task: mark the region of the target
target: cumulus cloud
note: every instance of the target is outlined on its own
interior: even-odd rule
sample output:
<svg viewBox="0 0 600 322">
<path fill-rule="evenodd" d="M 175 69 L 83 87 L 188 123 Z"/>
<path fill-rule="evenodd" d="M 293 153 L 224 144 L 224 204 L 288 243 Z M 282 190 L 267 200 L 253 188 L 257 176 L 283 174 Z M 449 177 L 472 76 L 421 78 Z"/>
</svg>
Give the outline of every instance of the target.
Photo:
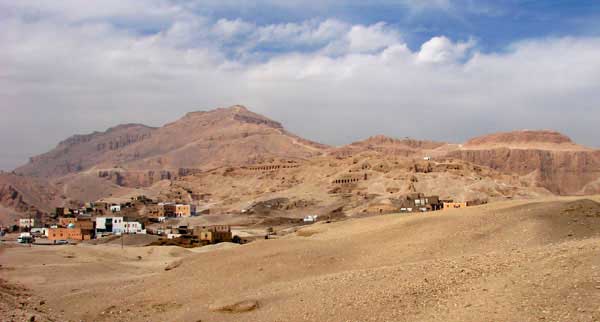
<svg viewBox="0 0 600 322">
<path fill-rule="evenodd" d="M 444 36 L 438 36 L 433 38 L 422 44 L 421 48 L 417 55 L 417 59 L 419 62 L 432 63 L 439 63 L 454 62 L 464 58 L 468 50 L 474 46 L 474 41 L 472 40 L 465 42 L 453 43 L 451 40 Z"/>
<path fill-rule="evenodd" d="M 371 24 L 354 24 L 337 19 L 312 19 L 287 23 L 263 24 L 241 19 L 214 19 L 168 1 L 144 2 L 143 9 L 138 1 L 119 0 L 98 11 L 85 9 L 80 1 L 37 1 L 38 7 L 21 2 L 0 1 L 0 100 L 0 150 L 11 152 L 0 155 L 0 168 L 8 169 L 26 161 L 27 156 L 45 151 L 69 135 L 105 129 L 118 123 L 137 122 L 158 126 L 171 121 L 191 110 L 206 109 L 240 103 L 280 121 L 294 133 L 329 144 L 342 144 L 378 133 L 399 137 L 411 137 L 456 141 L 487 132 L 520 128 L 554 128 L 565 132 L 583 143 L 594 144 L 600 130 L 594 121 L 600 118 L 600 112 L 594 102 L 600 101 L 600 93 L 594 85 L 600 83 L 600 38 L 562 38 L 536 39 L 515 43 L 501 53 L 480 53 L 474 40 L 449 39 L 442 34 L 430 39 L 413 51 L 402 39 L 402 31 L 383 22 Z M 153 16 L 150 31 L 137 29 L 130 19 L 116 19 L 131 16 L 132 20 Z"/>
</svg>

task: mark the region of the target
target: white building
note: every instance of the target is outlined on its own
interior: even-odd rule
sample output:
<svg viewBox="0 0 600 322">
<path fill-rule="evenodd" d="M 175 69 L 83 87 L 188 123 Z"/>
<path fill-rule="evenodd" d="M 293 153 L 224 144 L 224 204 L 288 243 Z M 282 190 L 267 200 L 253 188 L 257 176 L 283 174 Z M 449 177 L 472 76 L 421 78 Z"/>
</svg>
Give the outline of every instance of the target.
<svg viewBox="0 0 600 322">
<path fill-rule="evenodd" d="M 121 210 L 121 206 L 116 204 L 110 206 L 110 211 L 113 212 L 120 212 Z"/>
<path fill-rule="evenodd" d="M 96 217 L 96 235 L 101 235 L 104 233 L 121 234 L 124 230 L 124 222 L 123 217 Z"/>
<path fill-rule="evenodd" d="M 138 222 L 132 221 L 126 221 L 123 226 L 124 228 L 124 233 L 131 234 L 146 234 L 146 230 L 142 228 L 142 224 Z"/>
<path fill-rule="evenodd" d="M 35 224 L 35 219 L 31 218 L 21 218 L 23 219 L 19 219 L 19 227 L 22 228 L 33 228 Z"/>
<path fill-rule="evenodd" d="M 310 223 L 315 222 L 317 221 L 317 217 L 319 216 L 316 215 L 307 215 L 309 216 L 305 216 L 303 220 L 306 223 Z"/>
<path fill-rule="evenodd" d="M 46 228 L 31 228 L 30 233 L 33 234 L 38 234 L 43 236 L 48 237 L 48 229 Z"/>
</svg>

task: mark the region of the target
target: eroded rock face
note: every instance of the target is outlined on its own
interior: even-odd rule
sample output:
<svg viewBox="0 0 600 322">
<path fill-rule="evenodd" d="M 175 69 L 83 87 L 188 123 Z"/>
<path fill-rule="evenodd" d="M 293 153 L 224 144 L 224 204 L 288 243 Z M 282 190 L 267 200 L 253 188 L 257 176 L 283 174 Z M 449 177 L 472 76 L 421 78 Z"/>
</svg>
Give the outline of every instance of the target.
<svg viewBox="0 0 600 322">
<path fill-rule="evenodd" d="M 29 163 L 17 169 L 16 172 L 26 175 L 44 177 L 53 177 L 60 176 L 85 170 L 99 163 L 109 160 L 117 161 L 128 160 L 134 160 L 137 156 L 135 152 L 127 153 L 121 153 L 128 147 L 134 144 L 150 138 L 154 128 L 138 124 L 124 124 L 109 129 L 104 132 L 96 132 L 85 135 L 75 135 L 59 143 L 57 147 L 46 153 L 31 158 Z"/>
<path fill-rule="evenodd" d="M 516 174 L 522 176 L 533 175 L 538 185 L 547 189 L 556 194 L 564 195 L 600 192 L 598 185 L 591 184 L 600 179 L 600 151 L 591 149 L 576 145 L 567 137 L 557 132 L 551 131 L 519 131 L 489 135 L 468 141 L 464 148 L 448 153 L 449 157 L 460 159 L 476 164 L 481 165 L 510 174 Z"/>
<path fill-rule="evenodd" d="M 172 180 L 176 178 L 176 174 L 171 171 L 165 170 L 132 171 L 120 170 L 100 170 L 98 173 L 98 177 L 108 180 L 117 185 L 123 187 L 146 187 L 150 186 L 156 182 L 163 180 Z"/>
</svg>

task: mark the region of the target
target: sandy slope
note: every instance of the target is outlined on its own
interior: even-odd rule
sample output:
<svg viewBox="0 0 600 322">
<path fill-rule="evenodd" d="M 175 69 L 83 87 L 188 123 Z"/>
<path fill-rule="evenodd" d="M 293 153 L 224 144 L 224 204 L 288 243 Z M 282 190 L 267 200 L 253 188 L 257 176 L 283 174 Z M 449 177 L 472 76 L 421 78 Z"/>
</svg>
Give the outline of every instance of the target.
<svg viewBox="0 0 600 322">
<path fill-rule="evenodd" d="M 600 319 L 600 205 L 589 199 L 556 198 L 547 200 L 503 202 L 462 210 L 413 215 L 387 215 L 305 227 L 296 235 L 277 240 L 264 240 L 242 246 L 198 253 L 175 248 L 144 247 L 85 246 L 6 248 L 0 258 L 0 277 L 13 282 L 19 282 L 34 290 L 66 318 L 76 321 L 419 321 L 592 321 Z M 241 301 L 250 309 L 256 300 L 259 306 L 248 312 L 222 312 L 218 310 Z M 169 271 L 163 270 L 167 263 L 181 260 L 181 265 Z"/>
</svg>

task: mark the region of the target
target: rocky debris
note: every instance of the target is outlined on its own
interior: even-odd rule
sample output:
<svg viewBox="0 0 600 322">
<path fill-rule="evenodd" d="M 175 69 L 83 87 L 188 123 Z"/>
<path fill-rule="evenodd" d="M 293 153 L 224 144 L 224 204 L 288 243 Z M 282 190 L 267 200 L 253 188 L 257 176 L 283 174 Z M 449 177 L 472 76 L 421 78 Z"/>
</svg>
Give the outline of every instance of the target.
<svg viewBox="0 0 600 322">
<path fill-rule="evenodd" d="M 244 300 L 231 303 L 232 302 L 224 303 L 216 303 L 209 306 L 209 310 L 219 312 L 235 313 L 239 313 L 251 311 L 256 309 L 260 306 L 258 300 L 248 299 Z"/>
<path fill-rule="evenodd" d="M 176 260 L 168 264 L 164 269 L 165 271 L 169 271 L 174 269 L 180 266 L 183 262 L 183 260 L 179 259 L 180 260 Z"/>
<path fill-rule="evenodd" d="M 4 279 L 0 279 L 0 320 L 5 321 L 17 322 L 24 321 L 64 321 L 51 312 L 51 309 L 45 306 L 45 301 L 40 299 L 29 290 L 21 285 L 10 283 Z"/>
<path fill-rule="evenodd" d="M 284 210 L 288 206 L 290 202 L 289 198 L 276 198 L 267 200 L 256 202 L 247 209 L 247 213 L 268 213 L 274 210 Z"/>
</svg>

